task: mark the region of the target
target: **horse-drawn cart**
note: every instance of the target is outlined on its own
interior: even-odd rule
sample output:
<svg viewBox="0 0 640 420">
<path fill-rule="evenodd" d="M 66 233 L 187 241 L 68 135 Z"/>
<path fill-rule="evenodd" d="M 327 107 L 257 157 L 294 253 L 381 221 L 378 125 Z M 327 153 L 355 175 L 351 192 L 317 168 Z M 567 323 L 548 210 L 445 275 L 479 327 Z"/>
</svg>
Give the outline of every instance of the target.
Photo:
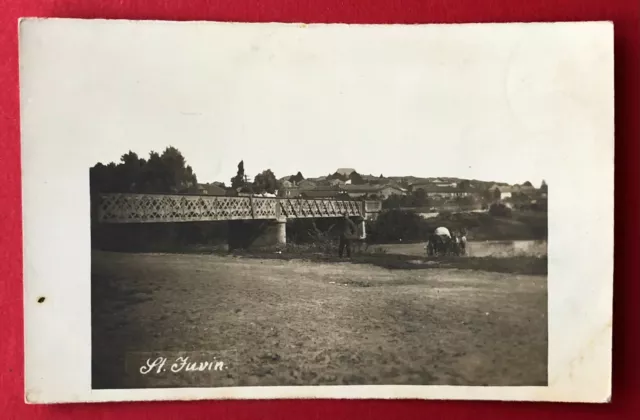
<svg viewBox="0 0 640 420">
<path fill-rule="evenodd" d="M 462 234 L 459 235 L 451 234 L 450 230 L 445 227 L 439 227 L 431 234 L 425 247 L 427 256 L 461 256 L 466 255 L 466 237 Z"/>
</svg>

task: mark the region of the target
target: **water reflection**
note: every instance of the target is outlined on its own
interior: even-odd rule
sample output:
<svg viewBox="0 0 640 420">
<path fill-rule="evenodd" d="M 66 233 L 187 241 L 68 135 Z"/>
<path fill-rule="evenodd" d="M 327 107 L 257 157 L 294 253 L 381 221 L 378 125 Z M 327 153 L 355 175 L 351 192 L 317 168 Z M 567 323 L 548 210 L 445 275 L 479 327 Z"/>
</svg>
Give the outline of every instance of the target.
<svg viewBox="0 0 640 420">
<path fill-rule="evenodd" d="M 547 255 L 547 241 L 527 240 L 518 240 L 516 241 L 487 241 L 469 242 L 467 246 L 468 255 L 476 257 L 493 256 L 516 256 L 521 255 L 532 256 Z"/>
<path fill-rule="evenodd" d="M 519 256 L 538 256 L 547 255 L 547 241 L 541 240 L 517 240 L 513 241 L 471 241 L 467 243 L 467 255 L 475 257 L 498 256 L 496 257 Z M 424 243 L 415 243 L 411 244 L 396 244 L 374 245 L 377 247 L 385 249 L 388 253 L 399 254 L 421 256 L 425 255 Z"/>
</svg>

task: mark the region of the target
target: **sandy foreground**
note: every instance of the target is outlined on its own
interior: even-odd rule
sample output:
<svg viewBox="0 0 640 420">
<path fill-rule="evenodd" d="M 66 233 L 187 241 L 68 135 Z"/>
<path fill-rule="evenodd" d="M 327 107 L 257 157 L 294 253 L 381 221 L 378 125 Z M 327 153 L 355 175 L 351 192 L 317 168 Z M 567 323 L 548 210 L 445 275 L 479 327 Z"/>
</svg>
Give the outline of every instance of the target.
<svg viewBox="0 0 640 420">
<path fill-rule="evenodd" d="M 272 260 L 209 255 L 143 254 L 95 252 L 92 257 L 92 282 L 93 388 L 271 385 L 414 384 L 435 385 L 547 385 L 547 277 L 440 268 L 407 270 L 382 268 L 366 264 Z M 143 375 L 140 370 L 159 357 L 167 360 Z M 189 357 L 188 362 L 203 369 L 189 371 L 180 357 Z M 215 369 L 202 363 L 215 357 Z"/>
</svg>

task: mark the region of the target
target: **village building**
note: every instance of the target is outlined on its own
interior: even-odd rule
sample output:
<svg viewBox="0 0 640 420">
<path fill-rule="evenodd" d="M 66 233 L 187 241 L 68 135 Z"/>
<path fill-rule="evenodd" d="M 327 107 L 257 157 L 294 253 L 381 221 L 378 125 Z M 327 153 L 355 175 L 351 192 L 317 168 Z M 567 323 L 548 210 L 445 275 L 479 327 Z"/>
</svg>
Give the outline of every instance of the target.
<svg viewBox="0 0 640 420">
<path fill-rule="evenodd" d="M 502 200 L 507 199 L 512 197 L 514 190 L 512 186 L 508 185 L 501 185 L 495 184 L 488 188 L 494 198 Z"/>
<path fill-rule="evenodd" d="M 434 198 L 447 199 L 459 197 L 465 197 L 469 196 L 474 195 L 473 191 L 458 189 L 460 188 L 449 186 L 438 186 L 432 183 L 425 183 L 421 184 L 415 184 L 411 186 L 412 191 L 415 192 L 419 190 L 423 191 L 427 197 Z"/>
<path fill-rule="evenodd" d="M 197 184 L 195 193 L 202 195 L 226 196 L 226 189 L 214 183 L 210 184 Z"/>
<path fill-rule="evenodd" d="M 369 184 L 359 185 L 345 184 L 340 187 L 340 189 L 347 193 L 351 198 L 360 198 L 370 196 L 375 196 L 383 200 L 388 198 L 393 195 L 405 195 L 406 191 L 399 187 L 392 185 L 367 185 Z"/>
<path fill-rule="evenodd" d="M 300 189 L 304 190 L 305 189 L 314 189 L 317 185 L 317 183 L 313 181 L 306 179 L 301 181 L 295 185 Z"/>
</svg>

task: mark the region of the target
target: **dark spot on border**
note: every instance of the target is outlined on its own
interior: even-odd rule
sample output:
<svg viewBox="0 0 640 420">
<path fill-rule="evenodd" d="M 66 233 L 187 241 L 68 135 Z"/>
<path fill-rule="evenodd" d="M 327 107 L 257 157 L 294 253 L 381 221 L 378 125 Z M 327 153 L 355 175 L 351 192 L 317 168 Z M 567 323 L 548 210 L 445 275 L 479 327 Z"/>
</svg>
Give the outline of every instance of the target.
<svg viewBox="0 0 640 420">
<path fill-rule="evenodd" d="M 38 299 L 38 303 L 43 303 L 45 301 L 45 297 L 39 297 Z"/>
</svg>

